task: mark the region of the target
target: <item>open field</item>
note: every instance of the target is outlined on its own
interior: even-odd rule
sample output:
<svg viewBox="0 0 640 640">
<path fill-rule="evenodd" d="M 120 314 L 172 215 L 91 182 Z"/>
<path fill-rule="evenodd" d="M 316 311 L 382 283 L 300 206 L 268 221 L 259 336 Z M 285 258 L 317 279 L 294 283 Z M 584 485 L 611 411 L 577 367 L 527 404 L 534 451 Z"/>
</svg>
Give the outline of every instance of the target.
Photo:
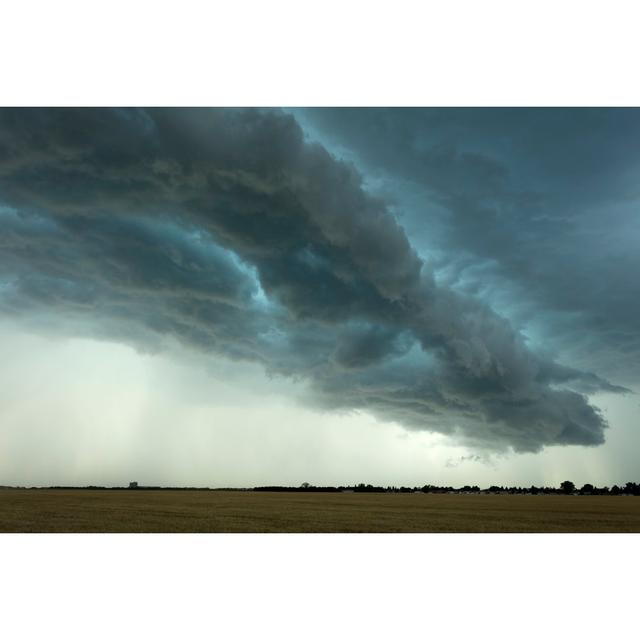
<svg viewBox="0 0 640 640">
<path fill-rule="evenodd" d="M 0 532 L 382 532 L 640 532 L 640 498 L 603 496 L 459 495 L 415 494 L 301 493 L 275 493 L 235 491 L 22 490 L 0 489 Z"/>
</svg>

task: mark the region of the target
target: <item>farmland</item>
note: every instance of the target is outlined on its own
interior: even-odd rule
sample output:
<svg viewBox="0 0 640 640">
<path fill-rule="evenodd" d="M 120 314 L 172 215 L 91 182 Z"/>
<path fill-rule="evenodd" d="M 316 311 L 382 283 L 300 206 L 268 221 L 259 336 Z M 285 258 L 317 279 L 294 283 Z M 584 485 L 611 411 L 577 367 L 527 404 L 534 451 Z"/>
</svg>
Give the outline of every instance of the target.
<svg viewBox="0 0 640 640">
<path fill-rule="evenodd" d="M 293 493 L 234 491 L 171 491 L 4 489 L 0 492 L 0 532 L 208 532 L 214 533 L 273 532 L 441 532 L 640 532 L 640 498 L 623 496 L 490 495 L 316 493 Z"/>
</svg>

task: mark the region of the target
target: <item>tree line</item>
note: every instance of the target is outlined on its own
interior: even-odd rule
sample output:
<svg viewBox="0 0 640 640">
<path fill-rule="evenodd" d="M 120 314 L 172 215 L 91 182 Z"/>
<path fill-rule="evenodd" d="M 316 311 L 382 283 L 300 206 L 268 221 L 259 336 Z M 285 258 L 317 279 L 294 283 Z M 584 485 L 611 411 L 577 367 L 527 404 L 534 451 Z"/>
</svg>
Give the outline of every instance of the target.
<svg viewBox="0 0 640 640">
<path fill-rule="evenodd" d="M 90 485 L 86 486 L 52 486 L 44 487 L 0 486 L 0 489 L 13 489 L 98 490 L 151 491 L 163 490 L 182 491 L 240 491 L 333 493 L 342 492 L 367 493 L 436 493 L 477 494 L 580 495 L 610 495 L 614 496 L 625 495 L 640 496 L 640 483 L 629 482 L 625 484 L 599 487 L 588 483 L 578 488 L 572 481 L 566 480 L 558 487 L 532 486 L 528 487 L 492 485 L 486 488 L 481 488 L 477 485 L 465 485 L 460 487 L 432 485 L 414 486 L 379 486 L 361 483 L 352 485 L 328 486 L 316 486 L 306 482 L 299 486 L 270 485 L 244 488 L 177 487 L 147 486 L 111 487 Z"/>
<path fill-rule="evenodd" d="M 566 480 L 558 487 L 532 486 L 528 487 L 514 486 L 503 486 L 493 485 L 487 488 L 481 488 L 476 485 L 466 485 L 461 487 L 441 486 L 427 484 L 421 487 L 395 486 L 378 486 L 362 483 L 351 485 L 329 486 L 315 486 L 305 482 L 301 485 L 296 487 L 275 485 L 254 487 L 252 491 L 289 492 L 343 492 L 368 493 L 436 493 L 482 494 L 575 495 L 640 495 L 640 483 L 628 482 L 624 485 L 618 485 L 598 487 L 588 483 L 579 488 L 571 481 Z"/>
</svg>

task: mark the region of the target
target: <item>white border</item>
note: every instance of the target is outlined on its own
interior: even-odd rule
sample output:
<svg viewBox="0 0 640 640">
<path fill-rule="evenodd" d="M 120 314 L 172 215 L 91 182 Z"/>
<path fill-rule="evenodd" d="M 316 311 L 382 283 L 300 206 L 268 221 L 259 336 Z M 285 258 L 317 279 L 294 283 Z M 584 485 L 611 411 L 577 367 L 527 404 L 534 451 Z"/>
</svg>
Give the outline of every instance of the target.
<svg viewBox="0 0 640 640">
<path fill-rule="evenodd" d="M 194 105 L 205 106 L 254 105 L 285 106 L 308 105 L 640 105 L 640 90 L 636 81 L 638 53 L 638 3 L 622 0 L 604 3 L 591 0 L 532 0 L 362 1 L 236 0 L 232 2 L 124 0 L 91 3 L 84 0 L 18 0 L 4 3 L 0 9 L 2 69 L 0 103 L 7 105 Z"/>
<path fill-rule="evenodd" d="M 123 639 L 134 638 L 290 638 L 310 640 L 332 638 L 513 638 L 537 640 L 541 638 L 637 638 L 635 577 L 640 566 L 636 535 L 262 535 L 61 535 L 1 536 L 0 563 L 2 567 L 0 631 L 5 638 Z"/>
</svg>

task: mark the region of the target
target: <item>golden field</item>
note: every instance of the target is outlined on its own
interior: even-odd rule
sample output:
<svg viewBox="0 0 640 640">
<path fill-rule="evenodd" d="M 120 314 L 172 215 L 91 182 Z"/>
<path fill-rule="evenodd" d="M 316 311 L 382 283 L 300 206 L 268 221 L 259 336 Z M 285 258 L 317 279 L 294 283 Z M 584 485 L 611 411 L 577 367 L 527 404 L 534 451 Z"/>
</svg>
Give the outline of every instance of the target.
<svg viewBox="0 0 640 640">
<path fill-rule="evenodd" d="M 640 532 L 640 498 L 619 496 L 409 494 L 309 493 L 254 492 L 248 491 L 86 490 L 2 489 L 0 493 L 0 532 L 190 532 L 232 533 L 255 532 L 416 532 Z"/>
</svg>

